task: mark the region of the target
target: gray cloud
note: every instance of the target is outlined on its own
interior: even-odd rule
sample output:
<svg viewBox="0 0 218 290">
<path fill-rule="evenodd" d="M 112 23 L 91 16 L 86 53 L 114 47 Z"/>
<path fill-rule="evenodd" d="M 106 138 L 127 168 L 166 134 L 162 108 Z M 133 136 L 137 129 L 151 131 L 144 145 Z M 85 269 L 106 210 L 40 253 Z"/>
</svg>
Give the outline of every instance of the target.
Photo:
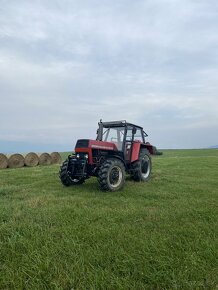
<svg viewBox="0 0 218 290">
<path fill-rule="evenodd" d="M 77 138 L 94 138 L 97 120 L 124 119 L 142 125 L 149 134 L 150 140 L 160 147 L 201 147 L 217 144 L 218 122 L 218 86 L 217 82 L 218 64 L 218 38 L 217 34 L 218 18 L 218 5 L 216 1 L 187 1 L 169 0 L 159 1 L 37 1 L 31 2 L 24 1 L 1 1 L 0 16 L 0 98 L 1 104 L 0 127 L 0 141 L 38 142 L 44 144 L 55 144 L 60 146 L 74 143 Z"/>
</svg>

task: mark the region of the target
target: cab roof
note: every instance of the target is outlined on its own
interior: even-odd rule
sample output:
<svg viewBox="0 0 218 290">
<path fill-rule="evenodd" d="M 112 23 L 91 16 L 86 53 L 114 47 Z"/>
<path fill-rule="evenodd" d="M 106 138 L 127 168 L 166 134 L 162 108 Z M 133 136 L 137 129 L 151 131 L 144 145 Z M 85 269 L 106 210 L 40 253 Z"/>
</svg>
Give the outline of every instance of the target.
<svg viewBox="0 0 218 290">
<path fill-rule="evenodd" d="M 101 125 L 105 128 L 116 127 L 128 127 L 126 126 L 134 127 L 138 128 L 143 129 L 142 127 L 128 122 L 126 120 L 122 120 L 120 121 L 116 121 L 102 122 L 101 120 L 99 124 L 103 124 Z"/>
</svg>

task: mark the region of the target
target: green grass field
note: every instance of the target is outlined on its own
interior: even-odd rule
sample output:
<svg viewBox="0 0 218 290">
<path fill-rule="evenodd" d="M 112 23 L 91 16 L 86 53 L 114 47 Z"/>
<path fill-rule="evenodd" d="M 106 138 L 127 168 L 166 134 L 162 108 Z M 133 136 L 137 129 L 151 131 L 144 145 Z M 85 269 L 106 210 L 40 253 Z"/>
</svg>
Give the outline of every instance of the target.
<svg viewBox="0 0 218 290">
<path fill-rule="evenodd" d="M 153 170 L 152 177 L 148 183 L 136 183 L 128 179 L 123 190 L 115 193 L 100 192 L 96 178 L 92 178 L 80 186 L 66 188 L 61 185 L 58 176 L 59 166 L 14 169 L 0 170 L 0 289 L 140 289 L 218 289 L 218 149 L 211 150 L 175 150 L 163 151 L 165 155 L 153 158 Z"/>
</svg>

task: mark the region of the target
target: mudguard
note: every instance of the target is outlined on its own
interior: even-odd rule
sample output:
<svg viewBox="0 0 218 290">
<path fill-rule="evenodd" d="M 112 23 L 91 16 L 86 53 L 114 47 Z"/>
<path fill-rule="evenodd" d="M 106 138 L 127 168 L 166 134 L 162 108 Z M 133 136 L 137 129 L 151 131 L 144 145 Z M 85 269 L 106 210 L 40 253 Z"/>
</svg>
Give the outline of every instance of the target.
<svg viewBox="0 0 218 290">
<path fill-rule="evenodd" d="M 139 142 L 134 142 L 132 146 L 132 149 L 131 162 L 133 162 L 139 159 L 140 149 L 142 148 L 146 148 L 149 152 L 149 153 L 153 155 L 154 153 L 154 149 L 152 145 L 150 144 L 146 144 Z"/>
</svg>

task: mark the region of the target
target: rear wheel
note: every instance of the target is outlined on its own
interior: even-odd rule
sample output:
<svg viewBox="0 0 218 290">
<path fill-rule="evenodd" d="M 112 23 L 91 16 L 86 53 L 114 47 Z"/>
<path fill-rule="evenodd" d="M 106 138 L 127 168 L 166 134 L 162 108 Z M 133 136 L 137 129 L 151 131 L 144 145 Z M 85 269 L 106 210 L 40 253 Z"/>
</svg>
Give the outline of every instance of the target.
<svg viewBox="0 0 218 290">
<path fill-rule="evenodd" d="M 69 166 L 68 165 L 69 161 L 68 159 L 64 161 L 60 168 L 59 175 L 61 181 L 63 185 L 67 186 L 80 184 L 84 183 L 85 179 L 83 178 L 81 179 L 77 179 L 70 176 Z"/>
<path fill-rule="evenodd" d="M 104 162 L 100 168 L 98 174 L 98 179 L 101 190 L 106 191 L 116 191 L 120 189 L 124 186 L 125 180 L 125 168 L 122 161 L 118 159 L 112 158 L 114 159 L 109 159 Z"/>
<path fill-rule="evenodd" d="M 132 164 L 131 176 L 133 180 L 138 181 L 143 181 L 145 182 L 149 180 L 151 175 L 151 170 L 152 166 L 150 153 L 149 153 L 147 149 L 143 148 L 142 148 L 140 152 L 139 159 Z"/>
</svg>

